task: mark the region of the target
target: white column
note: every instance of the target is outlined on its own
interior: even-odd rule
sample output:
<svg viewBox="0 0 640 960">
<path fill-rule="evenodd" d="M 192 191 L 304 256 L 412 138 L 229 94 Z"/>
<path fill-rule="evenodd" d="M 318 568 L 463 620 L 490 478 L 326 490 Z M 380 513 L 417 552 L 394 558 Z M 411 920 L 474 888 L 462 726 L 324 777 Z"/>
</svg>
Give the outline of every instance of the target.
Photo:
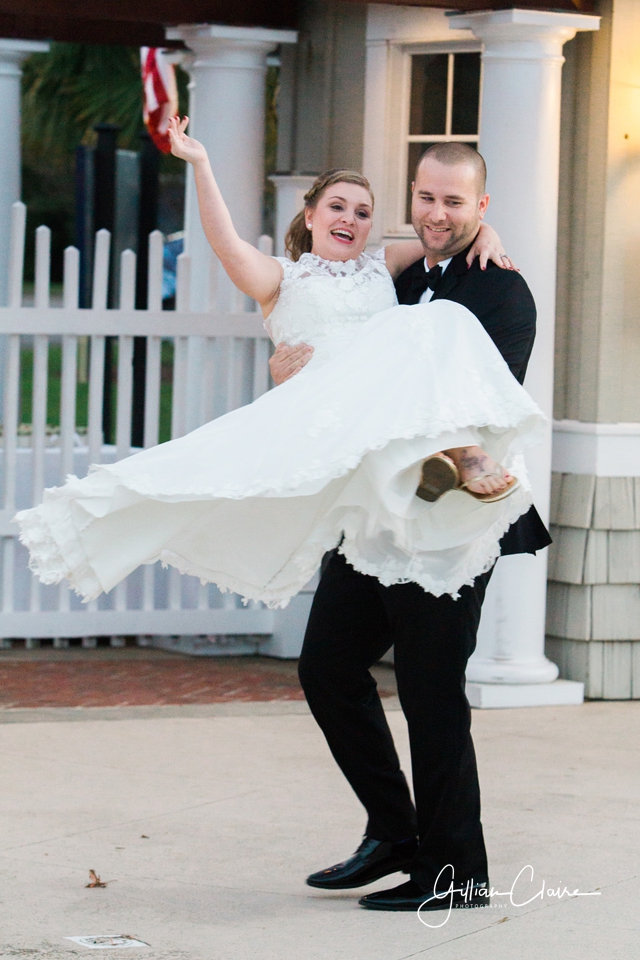
<svg viewBox="0 0 640 960">
<path fill-rule="evenodd" d="M 536 505 L 544 520 L 548 521 L 550 482 L 559 152 L 562 46 L 580 30 L 598 30 L 600 18 L 576 14 L 510 10 L 450 16 L 452 29 L 468 28 L 484 43 L 480 149 L 487 162 L 491 200 L 487 219 L 498 230 L 508 251 L 522 271 L 536 300 L 538 319 L 536 342 L 525 385 L 550 420 L 544 446 L 533 449 L 527 458 Z M 523 555 L 500 559 L 488 593 L 476 654 L 471 658 L 467 672 L 472 703 L 491 705 L 509 706 L 522 703 L 575 702 L 578 691 L 566 681 L 553 682 L 558 674 L 557 666 L 544 657 L 547 559 L 545 551 L 537 556 Z M 494 689 L 498 685 L 512 685 L 511 691 Z"/>
<path fill-rule="evenodd" d="M 270 177 L 275 186 L 276 194 L 276 218 L 274 244 L 274 251 L 276 256 L 285 256 L 285 251 L 284 241 L 290 224 L 293 219 L 304 207 L 304 197 L 316 179 L 314 175 L 300 175 L 278 174 Z"/>
<path fill-rule="evenodd" d="M 0 139 L 0 305 L 6 305 L 9 255 L 9 241 L 11 225 L 11 208 L 13 203 L 21 199 L 21 186 L 20 163 L 21 156 L 20 139 L 20 95 L 21 65 L 24 59 L 34 52 L 48 52 L 49 43 L 4 39 L 0 39 L 0 128 L 2 132 Z"/>
<path fill-rule="evenodd" d="M 25 58 L 35 52 L 48 52 L 49 43 L 7 39 L 0 39 L 0 128 L 2 132 L 0 139 L 0 306 L 8 305 L 8 282 L 12 205 L 21 198 L 21 142 L 20 99 L 21 65 Z M 4 338 L 0 338 L 0 422 L 2 417 L 4 397 L 5 345 Z"/>
<path fill-rule="evenodd" d="M 214 172 L 239 234 L 247 241 L 255 244 L 260 236 L 264 183 L 265 79 L 267 55 L 281 43 L 295 43 L 298 35 L 293 31 L 214 25 L 183 25 L 166 31 L 169 39 L 182 39 L 192 52 L 190 62 L 184 65 L 190 74 L 190 134 L 203 143 L 209 154 Z M 185 219 L 186 251 L 191 255 L 193 278 L 192 309 L 202 311 L 214 305 L 227 308 L 233 303 L 230 285 L 219 281 L 217 291 L 211 291 L 209 278 L 212 256 L 200 223 L 191 169 L 189 170 Z"/>
<path fill-rule="evenodd" d="M 213 170 L 240 236 L 252 244 L 256 243 L 261 232 L 264 179 L 265 95 L 266 56 L 279 44 L 297 42 L 297 32 L 291 31 L 204 24 L 188 24 L 167 30 L 167 38 L 183 40 L 191 52 L 184 65 L 190 75 L 190 134 L 205 145 Z M 227 277 L 209 246 L 201 226 L 192 169 L 189 165 L 185 201 L 185 250 L 192 258 L 191 310 L 201 312 L 213 309 L 225 311 L 241 310 L 250 306 Z M 202 342 L 194 337 L 189 344 L 189 390 L 187 400 L 187 430 L 195 429 L 207 418 L 200 387 L 203 380 L 204 351 Z M 249 360 L 236 349 L 228 356 L 217 350 L 216 365 L 218 387 L 213 407 L 216 414 L 224 412 L 228 405 L 225 386 L 231 364 L 243 381 L 248 378 Z"/>
</svg>

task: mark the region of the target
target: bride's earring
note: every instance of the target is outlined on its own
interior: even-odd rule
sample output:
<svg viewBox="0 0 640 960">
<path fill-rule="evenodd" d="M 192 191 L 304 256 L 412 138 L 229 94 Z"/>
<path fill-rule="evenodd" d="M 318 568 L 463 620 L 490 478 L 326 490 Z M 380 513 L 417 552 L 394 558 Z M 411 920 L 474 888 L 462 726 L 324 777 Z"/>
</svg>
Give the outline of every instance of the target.
<svg viewBox="0 0 640 960">
<path fill-rule="evenodd" d="M 307 229 L 311 230 L 312 228 L 312 224 L 310 223 L 306 223 Z"/>
</svg>

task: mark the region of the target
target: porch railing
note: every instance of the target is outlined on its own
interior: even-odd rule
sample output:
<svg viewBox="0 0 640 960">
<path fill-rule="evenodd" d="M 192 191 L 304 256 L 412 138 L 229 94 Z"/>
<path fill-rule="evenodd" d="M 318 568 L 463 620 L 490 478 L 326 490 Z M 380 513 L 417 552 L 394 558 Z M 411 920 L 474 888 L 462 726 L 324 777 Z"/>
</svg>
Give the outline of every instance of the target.
<svg viewBox="0 0 640 960">
<path fill-rule="evenodd" d="M 178 258 L 176 310 L 161 309 L 163 238 L 157 230 L 149 236 L 148 309 L 134 309 L 136 256 L 129 250 L 121 254 L 119 308 L 107 310 L 110 234 L 103 230 L 96 235 L 92 307 L 79 309 L 79 251 L 71 246 L 65 250 L 62 305 L 52 306 L 50 291 L 50 231 L 46 226 L 37 228 L 34 306 L 23 306 L 23 272 L 26 210 L 23 204 L 13 205 L 9 306 L 0 308 L 0 356 L 4 353 L 3 414 L 1 449 L 2 503 L 0 514 L 0 638 L 90 638 L 98 636 L 196 634 L 270 635 L 273 629 L 273 613 L 256 603 L 244 608 L 236 597 L 157 565 L 136 570 L 110 594 L 85 605 L 66 586 L 43 586 L 28 572 L 26 551 L 17 540 L 17 527 L 10 521 L 17 510 L 39 503 L 44 487 L 60 484 L 69 472 L 82 476 L 91 462 L 111 462 L 131 454 L 134 336 L 146 339 L 146 370 L 144 416 L 144 447 L 154 446 L 160 440 L 161 428 L 174 439 L 196 425 L 259 396 L 269 388 L 269 342 L 258 313 L 247 311 L 240 296 L 235 313 L 194 313 L 189 310 L 191 261 L 185 253 Z M 115 444 L 105 445 L 102 433 L 106 336 L 117 338 Z M 25 403 L 25 358 L 33 350 L 30 424 L 21 424 L 21 400 Z M 79 429 L 77 400 L 84 366 L 89 382 L 81 387 L 87 422 Z M 54 396 L 50 371 L 55 357 L 59 379 Z M 261 237 L 261 250 L 270 253 L 271 238 Z M 190 337 L 200 338 L 196 352 L 189 348 Z"/>
</svg>

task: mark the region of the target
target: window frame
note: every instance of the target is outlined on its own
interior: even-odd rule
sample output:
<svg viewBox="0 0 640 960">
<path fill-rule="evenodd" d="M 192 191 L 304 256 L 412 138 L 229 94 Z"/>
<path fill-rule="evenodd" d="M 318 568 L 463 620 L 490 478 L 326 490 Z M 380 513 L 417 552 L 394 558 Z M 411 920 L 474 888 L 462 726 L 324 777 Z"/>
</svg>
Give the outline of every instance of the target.
<svg viewBox="0 0 640 960">
<path fill-rule="evenodd" d="M 395 158 L 391 165 L 395 169 L 389 213 L 391 222 L 385 232 L 387 236 L 414 236 L 412 225 L 405 221 L 407 183 L 406 177 L 410 143 L 455 142 L 479 143 L 481 128 L 481 111 L 483 76 L 483 48 L 481 43 L 475 42 L 452 41 L 445 43 L 418 43 L 400 45 L 398 52 L 402 60 L 398 65 L 401 71 L 400 86 L 401 95 L 396 132 L 400 134 L 396 141 Z M 453 90 L 453 56 L 460 53 L 477 53 L 481 54 L 480 65 L 480 87 L 478 130 L 477 135 L 413 135 L 409 133 L 412 61 L 412 56 L 423 54 L 445 54 L 449 55 L 447 94 L 447 130 L 451 125 Z"/>
</svg>

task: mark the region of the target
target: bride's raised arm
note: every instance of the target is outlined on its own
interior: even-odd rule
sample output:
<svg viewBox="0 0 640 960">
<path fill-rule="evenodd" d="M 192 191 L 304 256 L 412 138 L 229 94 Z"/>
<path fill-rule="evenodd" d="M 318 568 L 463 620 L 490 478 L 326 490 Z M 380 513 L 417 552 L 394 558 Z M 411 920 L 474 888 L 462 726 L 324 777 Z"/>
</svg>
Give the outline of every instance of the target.
<svg viewBox="0 0 640 960">
<path fill-rule="evenodd" d="M 250 244 L 239 237 L 213 174 L 207 153 L 203 145 L 185 134 L 188 116 L 179 121 L 178 117 L 170 119 L 169 132 L 172 153 L 193 165 L 201 220 L 206 237 L 232 282 L 244 293 L 259 302 L 263 308 L 268 308 L 277 298 L 283 274 L 282 266 L 274 259 L 263 254 Z"/>
<path fill-rule="evenodd" d="M 489 224 L 481 223 L 480 228 L 473 245 L 470 249 L 466 259 L 469 267 L 476 257 L 480 257 L 480 266 L 484 270 L 489 260 L 493 261 L 496 265 L 504 269 L 516 269 L 508 257 L 498 234 Z M 406 269 L 412 264 L 424 256 L 424 250 L 421 242 L 418 239 L 394 242 L 386 246 L 386 265 L 394 280 Z"/>
</svg>

